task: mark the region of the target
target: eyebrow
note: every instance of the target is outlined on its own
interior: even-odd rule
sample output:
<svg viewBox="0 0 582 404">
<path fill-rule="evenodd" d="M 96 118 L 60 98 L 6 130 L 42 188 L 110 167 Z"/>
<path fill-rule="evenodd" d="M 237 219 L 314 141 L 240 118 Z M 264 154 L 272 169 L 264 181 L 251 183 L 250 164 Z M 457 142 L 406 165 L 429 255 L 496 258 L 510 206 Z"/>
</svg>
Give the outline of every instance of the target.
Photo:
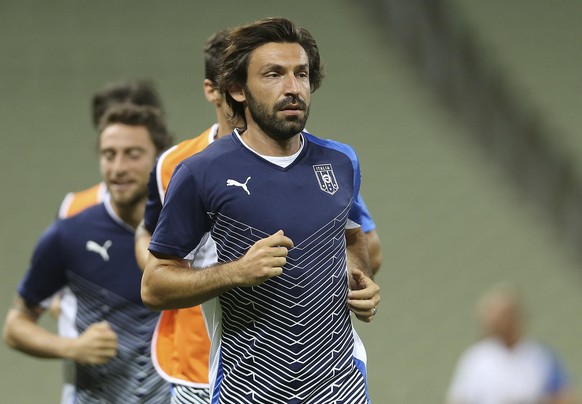
<svg viewBox="0 0 582 404">
<path fill-rule="evenodd" d="M 120 149 L 113 147 L 108 147 L 100 149 L 101 152 L 113 151 L 117 152 L 118 151 L 123 153 L 126 152 L 130 152 L 136 150 L 141 151 L 145 151 L 146 149 L 145 147 L 141 146 L 130 146 L 128 147 L 124 147 Z"/>
<path fill-rule="evenodd" d="M 270 63 L 263 66 L 263 70 L 268 70 L 266 71 L 273 70 L 278 70 L 285 69 L 285 67 L 284 66 L 279 64 Z M 305 63 L 306 64 L 301 64 L 296 66 L 293 70 L 308 70 L 309 68 L 309 64 Z"/>
</svg>

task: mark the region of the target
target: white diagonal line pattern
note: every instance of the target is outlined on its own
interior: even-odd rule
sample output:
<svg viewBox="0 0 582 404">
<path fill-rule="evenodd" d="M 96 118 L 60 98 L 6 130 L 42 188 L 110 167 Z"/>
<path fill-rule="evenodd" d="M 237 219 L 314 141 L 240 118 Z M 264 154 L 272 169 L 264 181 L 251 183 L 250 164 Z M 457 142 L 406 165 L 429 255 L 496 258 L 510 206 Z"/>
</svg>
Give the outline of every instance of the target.
<svg viewBox="0 0 582 404">
<path fill-rule="evenodd" d="M 345 224 L 349 210 L 345 208 L 338 216 L 290 249 L 283 274 L 255 287 L 234 289 L 220 296 L 222 312 L 222 362 L 225 376 L 221 384 L 221 402 L 260 403 L 284 402 L 289 403 L 366 403 L 366 390 L 364 377 L 355 366 L 353 358 L 353 338 L 351 321 L 346 302 L 348 289 L 345 248 Z M 212 234 L 217 246 L 219 261 L 224 262 L 239 258 L 254 243 L 269 234 L 223 215 L 216 214 Z"/>
<path fill-rule="evenodd" d="M 150 348 L 152 334 L 159 314 L 152 312 L 145 307 L 126 300 L 119 296 L 72 273 L 69 287 L 77 297 L 77 309 L 76 326 L 80 333 L 93 323 L 106 319 L 118 336 L 118 355 L 113 359 L 102 366 L 88 366 L 76 365 L 76 396 L 79 403 L 168 403 L 170 399 L 170 385 L 156 373 L 151 361 Z"/>
</svg>

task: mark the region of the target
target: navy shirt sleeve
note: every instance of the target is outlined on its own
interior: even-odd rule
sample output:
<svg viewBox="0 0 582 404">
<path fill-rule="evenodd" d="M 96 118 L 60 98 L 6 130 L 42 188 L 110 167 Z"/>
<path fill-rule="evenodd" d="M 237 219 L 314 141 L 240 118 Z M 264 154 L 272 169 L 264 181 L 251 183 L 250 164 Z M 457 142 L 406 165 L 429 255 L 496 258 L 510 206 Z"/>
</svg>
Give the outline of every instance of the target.
<svg viewBox="0 0 582 404">
<path fill-rule="evenodd" d="M 361 225 L 363 231 L 371 231 L 370 227 L 371 217 L 360 195 L 361 174 L 358 157 L 353 149 L 349 145 L 338 143 L 336 144 L 341 145 L 337 148 L 348 156 L 352 164 L 354 173 L 353 194 L 353 200 L 351 209 L 348 215 L 349 219 Z"/>
<path fill-rule="evenodd" d="M 150 252 L 186 259 L 196 248 L 210 227 L 210 220 L 202 201 L 199 186 L 194 179 L 189 168 L 183 164 L 178 165 L 171 178 L 162 210 L 149 247 Z"/>
<path fill-rule="evenodd" d="M 60 221 L 57 221 L 46 230 L 39 239 L 32 256 L 30 266 L 26 274 L 18 286 L 18 293 L 27 303 L 32 304 L 39 305 L 42 301 L 51 296 L 67 284 L 65 272 L 66 268 L 65 258 L 62 253 L 59 231 L 59 227 Z"/>
<path fill-rule="evenodd" d="M 148 184 L 148 194 L 144 217 L 144 225 L 150 234 L 153 234 L 159 219 L 160 213 L 162 209 L 162 202 L 159 190 L 158 191 L 157 171 L 158 165 L 160 163 L 159 158 L 150 173 Z"/>
</svg>

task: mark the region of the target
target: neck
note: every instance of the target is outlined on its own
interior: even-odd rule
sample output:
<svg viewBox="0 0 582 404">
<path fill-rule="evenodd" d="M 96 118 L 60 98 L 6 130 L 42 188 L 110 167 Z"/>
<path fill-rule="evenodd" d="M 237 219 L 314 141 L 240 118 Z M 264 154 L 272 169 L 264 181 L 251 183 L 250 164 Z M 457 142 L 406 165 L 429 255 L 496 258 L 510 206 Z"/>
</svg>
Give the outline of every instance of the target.
<svg viewBox="0 0 582 404">
<path fill-rule="evenodd" d="M 137 228 L 139 224 L 142 220 L 145 212 L 145 208 L 146 200 L 144 199 L 135 204 L 127 205 L 128 206 L 116 204 L 111 200 L 111 206 L 116 215 L 124 222 L 133 228 Z"/>
<path fill-rule="evenodd" d="M 233 129 L 230 122 L 227 117 L 220 113 L 217 113 L 217 116 L 218 130 L 216 134 L 216 139 L 220 138 L 229 134 L 233 131 Z"/>
<path fill-rule="evenodd" d="M 266 156 L 279 157 L 284 157 L 292 155 L 300 149 L 301 145 L 301 139 L 300 132 L 290 138 L 281 140 L 274 139 L 258 128 L 249 127 L 241 134 L 241 138 L 245 143 L 249 147 L 259 154 Z"/>
<path fill-rule="evenodd" d="M 515 335 L 511 334 L 513 335 L 505 335 L 501 337 L 502 340 L 505 345 L 510 349 L 516 346 L 520 340 L 520 336 L 519 335 Z"/>
</svg>

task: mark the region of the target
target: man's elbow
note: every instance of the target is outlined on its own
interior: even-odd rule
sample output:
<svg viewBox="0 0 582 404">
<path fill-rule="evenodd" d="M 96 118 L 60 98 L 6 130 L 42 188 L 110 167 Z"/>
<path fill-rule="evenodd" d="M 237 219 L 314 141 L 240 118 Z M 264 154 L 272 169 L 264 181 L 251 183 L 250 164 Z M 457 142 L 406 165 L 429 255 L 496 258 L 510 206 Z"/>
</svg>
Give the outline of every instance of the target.
<svg viewBox="0 0 582 404">
<path fill-rule="evenodd" d="M 4 341 L 10 348 L 18 350 L 19 346 L 18 340 L 14 332 L 14 313 L 9 313 L 4 324 L 2 332 L 2 336 Z"/>
<path fill-rule="evenodd" d="M 368 251 L 369 261 L 370 267 L 374 275 L 377 273 L 381 266 L 383 261 L 383 257 L 380 239 L 376 231 L 372 230 L 366 234 L 367 247 Z"/>
<path fill-rule="evenodd" d="M 4 342 L 11 348 L 14 349 L 16 349 L 16 342 L 12 337 L 7 327 L 5 326 L 3 329 L 3 334 L 2 334 Z"/>
<path fill-rule="evenodd" d="M 373 255 L 369 257 L 370 263 L 370 267 L 373 274 L 376 275 L 380 268 L 382 264 L 382 256 L 380 251 L 378 254 Z"/>
<path fill-rule="evenodd" d="M 164 309 L 164 303 L 159 293 L 157 293 L 156 288 L 152 284 L 152 280 L 145 273 L 142 279 L 141 290 L 141 298 L 144 305 L 150 309 L 155 311 L 159 311 Z"/>
</svg>

